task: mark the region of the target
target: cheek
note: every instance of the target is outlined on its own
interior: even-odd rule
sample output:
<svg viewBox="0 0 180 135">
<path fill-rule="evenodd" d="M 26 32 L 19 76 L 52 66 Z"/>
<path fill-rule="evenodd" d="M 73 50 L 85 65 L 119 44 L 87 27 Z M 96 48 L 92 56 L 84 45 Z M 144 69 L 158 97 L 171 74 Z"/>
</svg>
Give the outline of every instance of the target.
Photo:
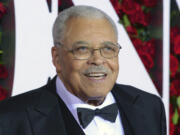
<svg viewBox="0 0 180 135">
<path fill-rule="evenodd" d="M 118 73 L 119 71 L 119 66 L 118 59 L 113 59 L 115 60 L 110 60 L 108 63 L 109 66 L 112 72 Z"/>
<path fill-rule="evenodd" d="M 76 77 L 76 79 L 79 75 L 79 74 L 83 69 L 83 64 L 84 66 L 83 62 L 80 61 L 80 62 L 76 60 L 74 60 L 68 59 L 68 61 L 64 60 L 64 64 L 63 68 L 65 72 L 66 70 L 66 74 L 70 76 L 68 77 L 72 76 L 70 77 Z"/>
<path fill-rule="evenodd" d="M 78 73 L 83 70 L 84 64 L 82 61 L 74 60 L 72 62 L 71 60 L 70 67 L 71 65 L 71 70 L 74 72 Z"/>
</svg>

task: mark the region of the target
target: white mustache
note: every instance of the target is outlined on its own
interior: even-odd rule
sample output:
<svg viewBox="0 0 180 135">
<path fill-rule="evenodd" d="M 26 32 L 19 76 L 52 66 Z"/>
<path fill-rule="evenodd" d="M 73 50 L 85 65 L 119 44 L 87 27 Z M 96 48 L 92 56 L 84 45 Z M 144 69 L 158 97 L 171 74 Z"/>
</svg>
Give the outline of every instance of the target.
<svg viewBox="0 0 180 135">
<path fill-rule="evenodd" d="M 101 65 L 99 66 L 91 66 L 87 69 L 83 71 L 83 74 L 98 73 L 102 73 L 107 74 L 111 73 L 111 70 Z"/>
</svg>

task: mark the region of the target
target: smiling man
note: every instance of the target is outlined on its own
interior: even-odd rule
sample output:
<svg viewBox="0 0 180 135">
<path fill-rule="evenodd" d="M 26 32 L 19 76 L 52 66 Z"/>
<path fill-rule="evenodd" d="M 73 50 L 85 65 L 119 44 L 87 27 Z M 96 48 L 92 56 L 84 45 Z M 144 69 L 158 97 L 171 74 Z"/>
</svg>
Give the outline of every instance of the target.
<svg viewBox="0 0 180 135">
<path fill-rule="evenodd" d="M 63 35 L 63 39 L 60 41 L 59 37 L 55 43 L 56 46 L 52 48 L 53 62 L 56 68 L 58 75 L 67 89 L 69 91 L 76 96 L 87 103 L 92 103 L 92 101 L 95 106 L 101 104 L 108 93 L 112 88 L 117 78 L 118 72 L 118 54 L 120 47 L 117 42 L 117 36 L 113 29 L 111 24 L 105 19 L 98 16 L 93 18 L 95 19 L 84 17 L 72 17 L 66 22 L 66 26 L 65 31 Z M 61 19 L 61 16 L 59 16 L 56 21 L 56 23 L 54 29 L 58 29 L 58 19 Z M 55 37 L 59 34 L 60 33 L 54 33 Z"/>
<path fill-rule="evenodd" d="M 56 69 L 57 76 L 46 85 L 36 90 L 10 98 L 0 104 L 0 135 L 84 135 L 82 134 L 91 135 L 166 135 L 166 122 L 163 104 L 159 98 L 153 95 L 144 92 L 131 86 L 116 84 L 119 69 L 118 56 L 121 47 L 118 43 L 116 26 L 109 16 L 98 9 L 87 6 L 76 6 L 65 10 L 58 15 L 54 24 L 53 29 L 54 47 L 52 47 L 52 55 L 53 63 Z"/>
</svg>

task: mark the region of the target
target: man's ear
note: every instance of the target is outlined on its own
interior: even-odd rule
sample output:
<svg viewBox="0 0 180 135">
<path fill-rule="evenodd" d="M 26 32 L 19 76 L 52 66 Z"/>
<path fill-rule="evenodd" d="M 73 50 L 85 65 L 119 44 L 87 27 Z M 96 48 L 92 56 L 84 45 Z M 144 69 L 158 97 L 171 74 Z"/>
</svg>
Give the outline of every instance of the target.
<svg viewBox="0 0 180 135">
<path fill-rule="evenodd" d="M 60 52 L 58 47 L 54 46 L 51 48 L 52 60 L 54 66 L 55 66 L 57 74 L 58 72 L 59 74 L 61 70 L 60 61 L 60 55 L 59 57 Z"/>
</svg>

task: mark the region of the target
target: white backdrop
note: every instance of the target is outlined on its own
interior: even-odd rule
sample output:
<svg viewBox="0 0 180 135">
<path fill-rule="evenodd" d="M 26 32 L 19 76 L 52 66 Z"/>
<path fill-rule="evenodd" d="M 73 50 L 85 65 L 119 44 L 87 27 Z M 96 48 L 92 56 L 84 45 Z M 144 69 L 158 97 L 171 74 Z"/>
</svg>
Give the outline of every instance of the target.
<svg viewBox="0 0 180 135">
<path fill-rule="evenodd" d="M 52 31 L 51 33 L 53 23 L 57 14 L 57 0 L 53 0 L 52 9 L 52 14 L 48 10 L 47 4 L 45 0 L 15 0 L 16 39 L 16 50 L 15 73 L 13 89 L 13 95 L 15 95 L 23 92 L 29 90 L 39 87 L 46 83 L 49 76 L 52 77 L 55 75 L 55 71 L 51 61 L 51 47 L 53 46 L 52 35 Z M 119 42 L 122 46 L 123 49 L 120 52 L 119 56 L 120 70 L 117 82 L 119 83 L 128 84 L 135 86 L 144 90 L 158 95 L 157 91 L 145 69 L 126 32 L 122 25 L 118 24 L 118 17 L 115 12 L 110 2 L 106 0 L 74 0 L 74 5 L 89 5 L 97 7 L 101 9 L 111 16 L 116 23 L 118 28 L 119 34 Z"/>
<path fill-rule="evenodd" d="M 51 47 L 53 46 L 52 33 L 52 26 L 58 12 L 58 0 L 52 0 L 52 12 L 50 13 L 47 6 L 46 0 L 14 0 L 15 5 L 16 37 L 16 42 L 15 71 L 13 89 L 13 96 L 39 87 L 47 83 L 48 76 L 52 78 L 55 74 L 55 69 L 52 64 L 51 51 Z M 115 22 L 118 28 L 119 36 L 119 42 L 122 46 L 123 49 L 120 51 L 119 58 L 120 70 L 117 82 L 119 83 L 132 85 L 141 89 L 159 96 L 155 87 L 151 80 L 149 75 L 146 71 L 144 66 L 132 44 L 125 30 L 122 25 L 118 23 L 119 18 L 118 17 L 110 2 L 107 0 L 73 0 L 74 5 L 90 5 L 101 9 L 111 16 Z M 165 44 L 166 48 L 164 50 L 164 56 L 163 60 L 166 67 L 163 68 L 165 72 L 163 82 L 163 100 L 165 104 L 167 115 L 168 117 L 169 95 L 169 64 L 168 59 L 169 39 L 169 10 L 170 0 L 166 0 L 166 4 L 164 1 L 164 30 L 166 33 L 163 40 Z"/>
</svg>

